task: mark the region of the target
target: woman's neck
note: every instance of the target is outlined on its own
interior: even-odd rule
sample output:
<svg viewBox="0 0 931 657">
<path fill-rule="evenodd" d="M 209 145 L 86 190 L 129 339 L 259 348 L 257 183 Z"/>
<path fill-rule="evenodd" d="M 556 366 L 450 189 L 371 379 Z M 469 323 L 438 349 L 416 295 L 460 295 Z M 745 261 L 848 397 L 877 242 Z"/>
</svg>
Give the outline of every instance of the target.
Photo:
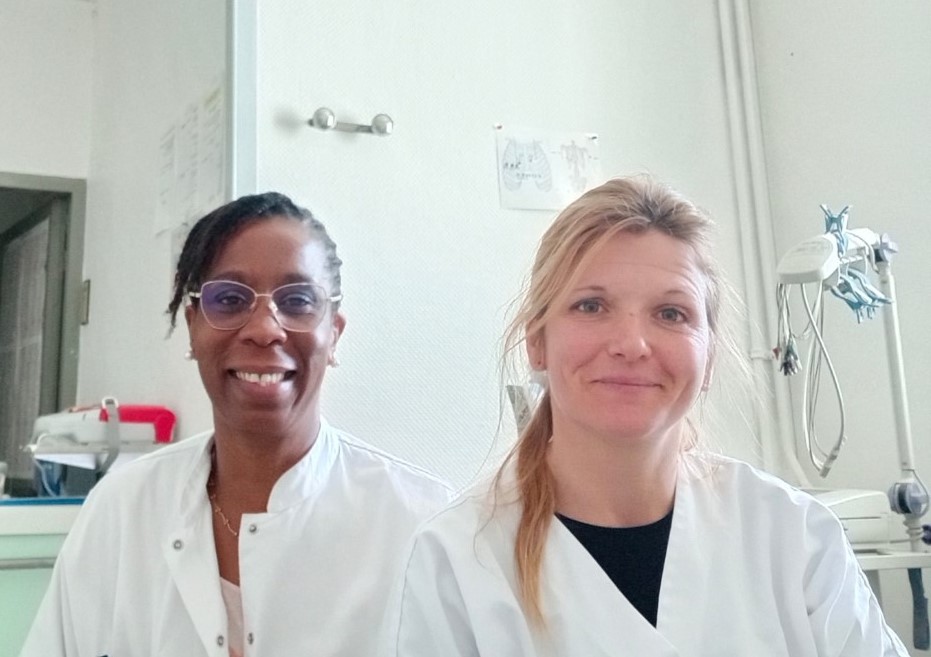
<svg viewBox="0 0 931 657">
<path fill-rule="evenodd" d="M 560 434 L 553 437 L 548 456 L 548 465 L 556 483 L 557 511 L 562 515 L 595 525 L 620 527 L 646 525 L 663 518 L 672 510 L 675 491 L 679 451 L 676 436 L 668 436 L 658 442 L 644 443 L 625 443 L 600 437 Z"/>
<path fill-rule="evenodd" d="M 241 428 L 235 430 L 219 425 L 215 428 L 213 474 L 217 489 L 235 498 L 235 502 L 242 512 L 264 512 L 272 489 L 282 475 L 304 457 L 314 444 L 320 429 L 320 420 L 316 419 L 314 426 L 302 431 L 275 432 L 267 429 L 260 432 L 250 432 Z"/>
</svg>

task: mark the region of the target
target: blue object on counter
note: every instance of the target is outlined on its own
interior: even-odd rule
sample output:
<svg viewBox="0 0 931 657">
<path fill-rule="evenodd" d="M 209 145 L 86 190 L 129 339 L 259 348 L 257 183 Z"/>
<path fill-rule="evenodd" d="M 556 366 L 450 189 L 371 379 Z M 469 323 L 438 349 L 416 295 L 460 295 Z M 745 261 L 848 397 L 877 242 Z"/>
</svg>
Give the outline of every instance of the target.
<svg viewBox="0 0 931 657">
<path fill-rule="evenodd" d="M 34 484 L 39 497 L 59 498 L 64 497 L 85 497 L 100 478 L 96 471 L 52 462 L 36 461 L 34 471 Z"/>
<path fill-rule="evenodd" d="M 29 497 L 27 498 L 16 498 L 0 499 L 0 506 L 40 506 L 63 505 L 82 505 L 85 499 L 84 497 Z"/>
</svg>

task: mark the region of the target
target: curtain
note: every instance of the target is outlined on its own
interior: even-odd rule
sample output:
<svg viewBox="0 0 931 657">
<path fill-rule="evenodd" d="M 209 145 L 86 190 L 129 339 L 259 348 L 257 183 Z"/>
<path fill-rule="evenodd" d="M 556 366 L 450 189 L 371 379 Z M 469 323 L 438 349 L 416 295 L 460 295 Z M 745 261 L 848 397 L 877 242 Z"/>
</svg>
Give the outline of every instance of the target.
<svg viewBox="0 0 931 657">
<path fill-rule="evenodd" d="M 22 447 L 30 441 L 33 423 L 39 412 L 43 326 L 46 283 L 46 266 L 50 222 L 46 219 L 9 242 L 0 254 L 0 460 L 8 463 L 8 477 L 32 478 L 33 469 L 31 456 L 23 451 Z"/>
</svg>

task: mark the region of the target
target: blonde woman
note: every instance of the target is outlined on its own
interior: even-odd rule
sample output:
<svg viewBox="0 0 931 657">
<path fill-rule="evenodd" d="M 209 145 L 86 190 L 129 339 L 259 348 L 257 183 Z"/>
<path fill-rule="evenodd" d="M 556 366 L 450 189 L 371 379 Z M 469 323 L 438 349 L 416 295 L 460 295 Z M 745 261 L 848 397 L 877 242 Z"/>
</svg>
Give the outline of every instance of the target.
<svg viewBox="0 0 931 657">
<path fill-rule="evenodd" d="M 494 482 L 463 498 L 419 528 L 389 616 L 384 644 L 390 655 L 413 657 L 569 655 L 708 656 L 906 656 L 906 649 L 886 624 L 837 519 L 811 497 L 744 463 L 702 450 L 687 415 L 711 383 L 716 356 L 725 346 L 720 332 L 721 284 L 709 247 L 710 220 L 684 197 L 647 178 L 616 179 L 583 195 L 563 212 L 542 238 L 526 295 L 505 341 L 510 353 L 524 348 L 532 368 L 546 375 L 547 391 Z"/>
</svg>

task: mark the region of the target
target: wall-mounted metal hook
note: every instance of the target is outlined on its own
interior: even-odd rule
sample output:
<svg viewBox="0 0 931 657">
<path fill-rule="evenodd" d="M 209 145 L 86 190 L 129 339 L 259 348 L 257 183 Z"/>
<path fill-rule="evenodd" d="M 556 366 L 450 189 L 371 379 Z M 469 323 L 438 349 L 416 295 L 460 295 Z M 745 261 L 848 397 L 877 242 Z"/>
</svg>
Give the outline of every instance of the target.
<svg viewBox="0 0 931 657">
<path fill-rule="evenodd" d="M 380 136 L 389 136 L 393 129 L 393 120 L 386 114 L 380 113 L 373 118 L 370 125 L 341 122 L 337 120 L 333 111 L 326 107 L 322 107 L 317 109 L 307 123 L 311 126 L 323 130 L 334 130 L 355 133 L 368 133 Z"/>
</svg>

